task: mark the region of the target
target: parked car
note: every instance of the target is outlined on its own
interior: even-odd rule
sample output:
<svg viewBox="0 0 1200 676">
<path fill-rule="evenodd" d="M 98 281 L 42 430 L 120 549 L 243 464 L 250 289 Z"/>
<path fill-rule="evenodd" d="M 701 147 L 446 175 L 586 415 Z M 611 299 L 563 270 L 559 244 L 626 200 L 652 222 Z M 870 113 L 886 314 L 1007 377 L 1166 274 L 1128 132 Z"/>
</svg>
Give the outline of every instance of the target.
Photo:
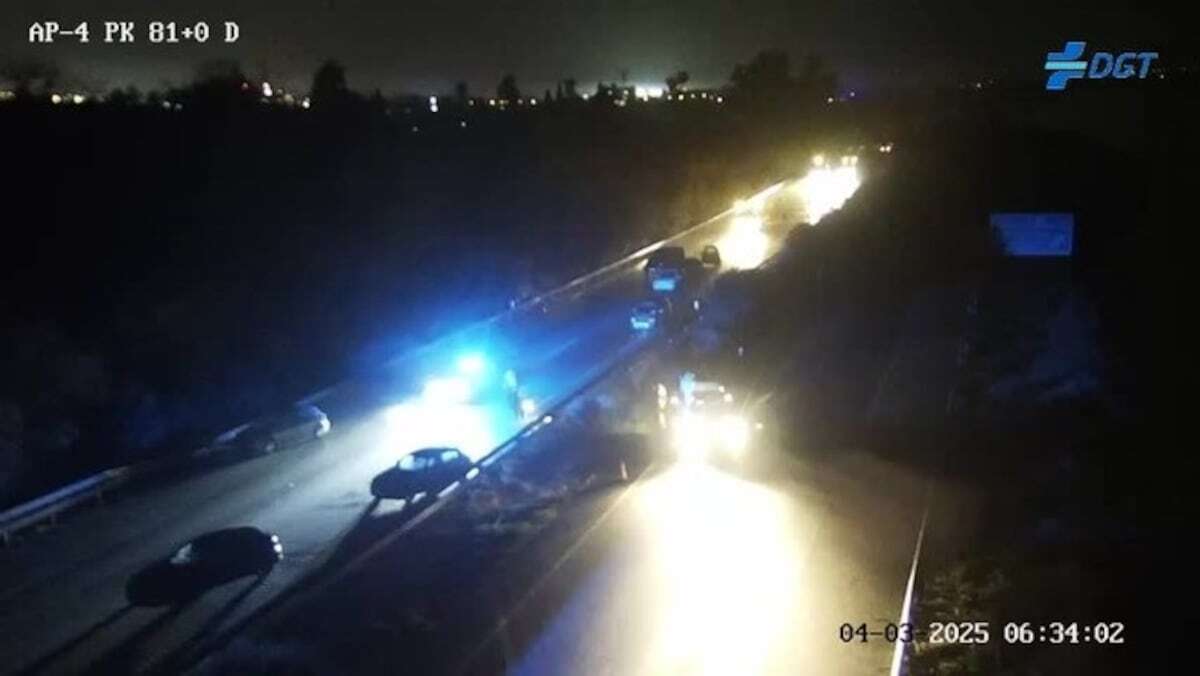
<svg viewBox="0 0 1200 676">
<path fill-rule="evenodd" d="M 319 408 L 313 405 L 299 405 L 284 413 L 253 422 L 237 434 L 234 440 L 234 445 L 260 453 L 269 453 L 315 440 L 327 434 L 331 429 L 331 424 L 327 415 Z"/>
<path fill-rule="evenodd" d="M 400 459 L 397 464 L 376 476 L 371 482 L 371 494 L 377 498 L 411 500 L 419 495 L 438 492 L 464 476 L 473 466 L 471 460 L 456 448 L 429 448 L 416 451 Z"/>
<path fill-rule="evenodd" d="M 126 587 L 127 597 L 131 604 L 153 606 L 187 602 L 213 588 L 247 576 L 265 576 L 283 557 L 283 548 L 278 536 L 253 527 L 236 527 L 206 533 L 182 545 L 170 556 L 153 563 L 131 577 Z"/>
<path fill-rule="evenodd" d="M 644 271 L 646 284 L 649 291 L 656 293 L 671 293 L 677 291 L 683 284 L 685 280 L 685 273 L 684 269 L 686 257 L 683 247 L 671 246 L 660 248 L 648 257 Z"/>
</svg>

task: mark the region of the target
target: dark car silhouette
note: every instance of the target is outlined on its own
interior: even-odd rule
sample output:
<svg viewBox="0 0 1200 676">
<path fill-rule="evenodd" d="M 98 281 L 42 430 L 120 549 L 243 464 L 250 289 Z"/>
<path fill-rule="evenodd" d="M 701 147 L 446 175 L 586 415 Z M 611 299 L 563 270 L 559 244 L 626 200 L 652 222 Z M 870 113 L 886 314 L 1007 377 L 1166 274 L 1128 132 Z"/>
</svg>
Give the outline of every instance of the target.
<svg viewBox="0 0 1200 676">
<path fill-rule="evenodd" d="M 435 493 L 463 477 L 473 466 L 471 460 L 456 448 L 429 448 L 416 451 L 404 457 L 393 467 L 386 470 L 374 478 L 371 484 L 371 495 L 381 499 L 410 499 L 422 493 Z"/>
<path fill-rule="evenodd" d="M 183 603 L 201 595 L 210 589 L 247 576 L 266 576 L 283 557 L 283 549 L 278 536 L 253 527 L 237 527 L 206 533 L 179 547 L 171 556 L 154 562 L 131 577 L 126 586 L 128 601 L 134 605 L 153 606 Z"/>
<path fill-rule="evenodd" d="M 703 248 L 700 256 L 700 260 L 704 265 L 714 267 L 720 267 L 722 263 L 721 256 L 719 250 L 715 245 L 709 244 Z"/>
</svg>

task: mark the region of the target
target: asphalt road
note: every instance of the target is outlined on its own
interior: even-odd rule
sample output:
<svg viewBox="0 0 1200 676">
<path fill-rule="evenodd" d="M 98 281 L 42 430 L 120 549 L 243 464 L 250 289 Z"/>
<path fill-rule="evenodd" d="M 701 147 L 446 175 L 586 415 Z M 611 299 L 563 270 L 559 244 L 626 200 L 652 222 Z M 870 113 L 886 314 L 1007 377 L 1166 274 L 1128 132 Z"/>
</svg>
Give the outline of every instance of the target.
<svg viewBox="0 0 1200 676">
<path fill-rule="evenodd" d="M 527 597 L 511 610 L 464 671 L 472 673 L 550 674 L 887 674 L 893 647 L 884 641 L 844 643 L 838 636 L 841 624 L 866 622 L 875 628 L 897 620 L 920 513 L 922 481 L 901 476 L 864 458 L 844 457 L 835 466 L 782 460 L 765 477 L 745 478 L 705 464 L 672 465 L 641 480 L 595 516 L 595 525 L 579 537 Z"/>
<path fill-rule="evenodd" d="M 26 535 L 15 547 L 0 551 L 0 661 L 5 670 L 56 673 L 116 673 L 139 671 L 244 619 L 298 580 L 322 565 L 373 504 L 368 488 L 371 478 L 414 448 L 436 442 L 458 443 L 477 456 L 516 430 L 516 419 L 494 406 L 475 406 L 467 424 L 450 423 L 452 429 L 414 429 L 389 423 L 382 402 L 401 402 L 415 393 L 398 389 L 381 396 L 379 381 L 366 388 L 348 388 L 332 400 L 320 402 L 333 418 L 335 431 L 317 443 L 255 459 L 214 466 L 181 479 L 117 494 L 104 507 L 81 510 L 51 529 Z M 635 339 L 628 330 L 628 308 L 641 294 L 640 271 L 630 269 L 586 295 L 560 305 L 547 314 L 530 313 L 519 322 L 491 331 L 495 338 L 521 347 L 519 368 L 529 395 L 543 402 L 567 392 L 629 349 Z M 254 525 L 281 535 L 287 557 L 265 579 L 226 585 L 179 609 L 131 607 L 125 599 L 124 585 L 131 575 L 201 533 L 238 525 Z M 773 251 L 779 240 L 747 229 L 746 217 L 727 215 L 712 221 L 680 242 L 693 253 L 711 241 L 725 242 L 735 262 L 751 265 Z M 385 504 L 376 514 L 399 508 Z"/>
<path fill-rule="evenodd" d="M 470 517 L 468 496 L 404 536 L 390 541 L 239 635 L 201 665 L 201 673 L 272 673 L 305 667 L 317 673 L 604 674 L 887 674 L 893 646 L 882 640 L 846 643 L 838 637 L 842 623 L 867 623 L 876 628 L 897 620 L 923 503 L 924 479 L 863 453 L 817 454 L 755 447 L 755 466 L 749 472 L 678 460 L 657 444 L 646 462 L 630 462 L 634 479 L 626 485 L 601 461 L 598 485 L 551 504 L 552 522 L 533 536 L 489 537 L 492 515 Z M 595 461 L 608 450 L 569 431 L 536 439 L 523 466 L 508 468 L 518 481 L 554 486 L 561 466 L 574 465 L 575 474 L 596 473 Z"/>
</svg>

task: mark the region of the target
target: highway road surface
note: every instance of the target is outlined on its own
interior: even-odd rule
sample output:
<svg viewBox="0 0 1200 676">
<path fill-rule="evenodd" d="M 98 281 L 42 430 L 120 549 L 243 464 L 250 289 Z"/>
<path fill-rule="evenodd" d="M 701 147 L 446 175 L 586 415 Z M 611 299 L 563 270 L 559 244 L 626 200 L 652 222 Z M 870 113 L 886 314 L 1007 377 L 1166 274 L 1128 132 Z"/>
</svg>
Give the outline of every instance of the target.
<svg viewBox="0 0 1200 676">
<path fill-rule="evenodd" d="M 922 505 L 922 481 L 907 478 L 863 458 L 845 457 L 839 466 L 783 461 L 765 478 L 745 478 L 708 465 L 675 465 L 651 475 L 615 499 L 528 596 L 511 609 L 464 670 L 473 673 L 551 674 L 888 674 L 893 646 L 882 640 L 845 643 L 838 637 L 841 624 L 865 622 L 876 628 L 897 620 Z"/>
<path fill-rule="evenodd" d="M 435 443 L 458 445 L 477 458 L 519 428 L 515 416 L 495 405 L 459 406 L 453 413 L 425 407 L 411 380 L 387 375 L 427 368 L 427 354 L 419 367 L 399 365 L 369 383 L 341 387 L 319 403 L 333 419 L 334 432 L 314 444 L 247 461 L 220 463 L 215 455 L 203 469 L 114 495 L 105 506 L 78 511 L 47 531 L 26 533 L 13 547 L 0 551 L 0 662 L 7 671 L 41 673 L 121 673 L 147 670 L 167 657 L 239 623 L 327 561 L 366 514 L 403 513 L 403 505 L 373 505 L 369 481 L 411 449 Z M 640 270 L 630 267 L 580 296 L 552 305 L 548 313 L 524 313 L 520 320 L 489 330 L 489 340 L 508 345 L 526 391 L 535 401 L 546 402 L 572 390 L 592 374 L 627 353 L 638 340 L 628 329 L 628 309 L 642 295 Z M 199 534 L 237 525 L 254 525 L 280 535 L 286 558 L 264 579 L 220 587 L 182 608 L 131 607 L 124 588 L 130 576 Z M 782 240 L 745 210 L 721 215 L 680 240 L 693 256 L 705 244 L 718 242 L 730 267 L 752 267 L 776 250 Z M 804 182 L 792 182 L 781 190 L 804 194 Z"/>
<path fill-rule="evenodd" d="M 681 460 L 657 445 L 648 464 L 637 464 L 632 482 L 609 481 L 556 503 L 554 522 L 528 541 L 479 537 L 480 521 L 442 510 L 420 528 L 357 560 L 341 574 L 243 632 L 201 665 L 200 673 L 270 673 L 272 669 L 311 668 L 317 673 L 598 674 L 888 674 L 894 647 L 879 637 L 866 643 L 841 641 L 840 625 L 866 623 L 878 628 L 897 621 L 924 501 L 925 478 L 859 452 L 828 455 L 786 454 L 765 446 L 752 449 L 757 461 L 748 472 Z M 606 449 L 581 444 L 578 434 L 563 432 L 560 438 L 541 438 L 524 470 L 513 469 L 525 481 L 546 481 L 547 463 L 537 456 L 603 458 Z"/>
</svg>

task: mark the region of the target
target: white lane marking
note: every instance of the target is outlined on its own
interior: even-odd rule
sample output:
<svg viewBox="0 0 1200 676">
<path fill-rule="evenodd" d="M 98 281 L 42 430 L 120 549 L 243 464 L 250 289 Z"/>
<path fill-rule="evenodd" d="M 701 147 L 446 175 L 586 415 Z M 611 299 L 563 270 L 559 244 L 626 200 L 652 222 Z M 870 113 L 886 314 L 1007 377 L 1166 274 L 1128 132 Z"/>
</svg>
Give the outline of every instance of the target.
<svg viewBox="0 0 1200 676">
<path fill-rule="evenodd" d="M 898 627 L 909 622 L 916 574 L 929 512 L 929 501 L 927 496 L 907 582 L 905 595 L 899 619 Z M 893 653 L 890 671 L 890 676 L 900 676 L 906 644 L 902 641 L 896 641 Z"/>
</svg>

